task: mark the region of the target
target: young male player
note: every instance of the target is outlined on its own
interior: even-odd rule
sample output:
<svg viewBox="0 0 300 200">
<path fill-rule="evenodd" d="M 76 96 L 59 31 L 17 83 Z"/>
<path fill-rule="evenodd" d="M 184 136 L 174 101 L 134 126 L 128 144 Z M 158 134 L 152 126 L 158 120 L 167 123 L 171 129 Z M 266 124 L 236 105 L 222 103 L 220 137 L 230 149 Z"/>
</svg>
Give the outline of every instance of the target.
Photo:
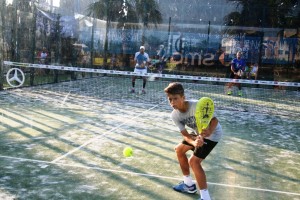
<svg viewBox="0 0 300 200">
<path fill-rule="evenodd" d="M 194 133 L 198 133 L 196 124 L 195 113 L 197 101 L 195 100 L 185 100 L 184 90 L 183 86 L 179 83 L 170 83 L 164 90 L 167 96 L 169 102 L 173 110 L 171 114 L 171 117 L 176 126 L 178 127 L 183 137 L 183 141 L 176 146 L 175 149 L 177 156 L 183 175 L 183 181 L 177 185 L 172 188 L 178 192 L 191 193 L 196 193 L 197 191 L 196 186 L 193 181 L 190 175 L 189 166 L 193 170 L 200 193 L 201 200 L 210 200 L 210 196 L 207 187 L 206 176 L 201 164 L 202 162 L 216 145 L 220 139 L 223 133 L 222 128 L 217 119 L 214 115 L 207 129 L 204 129 L 199 137 Z M 195 151 L 188 160 L 186 152 L 190 150 Z M 186 128 L 186 126 L 192 129 L 193 133 L 189 133 Z"/>
<path fill-rule="evenodd" d="M 148 64 L 150 61 L 149 55 L 145 52 L 145 48 L 146 47 L 142 46 L 140 47 L 140 51 L 135 53 L 135 57 L 134 60 L 136 63 L 134 71 L 136 73 L 144 74 L 147 73 L 147 68 Z M 131 93 L 134 93 L 135 91 L 135 84 L 136 76 L 132 76 L 132 86 Z M 145 94 L 145 88 L 147 80 L 147 78 L 146 76 L 142 76 L 143 82 L 143 86 L 142 93 Z"/>
</svg>

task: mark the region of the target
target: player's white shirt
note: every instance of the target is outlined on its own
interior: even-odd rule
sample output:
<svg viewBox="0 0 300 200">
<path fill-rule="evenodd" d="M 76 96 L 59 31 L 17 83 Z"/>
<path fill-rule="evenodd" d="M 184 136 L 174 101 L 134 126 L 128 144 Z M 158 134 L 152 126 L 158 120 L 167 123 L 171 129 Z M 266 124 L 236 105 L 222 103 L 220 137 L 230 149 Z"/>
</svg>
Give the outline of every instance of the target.
<svg viewBox="0 0 300 200">
<path fill-rule="evenodd" d="M 150 60 L 149 56 L 145 51 L 142 55 L 140 52 L 136 52 L 135 54 L 135 58 L 133 59 L 137 62 L 136 63 L 135 67 L 134 72 L 139 74 L 143 74 L 147 73 L 147 62 L 150 62 Z M 144 67 L 140 67 L 142 63 L 143 65 L 144 63 Z"/>
<path fill-rule="evenodd" d="M 151 62 L 150 61 L 149 55 L 145 52 L 142 54 L 140 52 L 136 52 L 135 54 L 134 61 L 136 61 L 137 64 L 141 64 L 142 62 L 146 62 L 146 64 L 147 66 L 147 62 Z M 139 59 L 139 55 L 142 55 L 143 58 L 142 60 Z"/>
<path fill-rule="evenodd" d="M 41 59 L 45 59 L 47 57 L 47 53 L 46 52 L 42 52 L 40 55 Z"/>
<path fill-rule="evenodd" d="M 186 101 L 189 103 L 188 109 L 187 111 L 183 113 L 178 110 L 176 110 L 174 109 L 171 114 L 171 117 L 173 121 L 179 129 L 180 132 L 185 129 L 186 129 L 185 126 L 187 126 L 192 129 L 193 129 L 194 132 L 198 132 L 197 129 L 195 116 L 195 112 L 196 108 L 197 100 L 190 100 Z M 218 142 L 223 134 L 222 128 L 220 124 L 221 123 L 218 123 L 213 133 L 208 137 L 205 138 L 208 139 L 212 141 Z"/>
<path fill-rule="evenodd" d="M 258 69 L 258 67 L 257 66 L 253 66 L 253 67 L 250 73 L 254 74 L 257 73 Z"/>
</svg>

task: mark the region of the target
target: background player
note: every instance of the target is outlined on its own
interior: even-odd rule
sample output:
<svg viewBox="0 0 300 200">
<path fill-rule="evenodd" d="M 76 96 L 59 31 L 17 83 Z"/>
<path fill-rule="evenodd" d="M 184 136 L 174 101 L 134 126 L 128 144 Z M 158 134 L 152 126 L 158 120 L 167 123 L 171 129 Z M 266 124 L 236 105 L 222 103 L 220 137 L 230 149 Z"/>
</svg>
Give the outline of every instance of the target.
<svg viewBox="0 0 300 200">
<path fill-rule="evenodd" d="M 137 73 L 143 74 L 147 73 L 147 67 L 150 61 L 149 55 L 145 52 L 145 48 L 144 46 L 140 46 L 140 51 L 136 52 L 135 55 L 134 60 L 136 64 L 135 63 L 135 67 L 134 72 Z M 133 76 L 132 79 L 132 86 L 131 93 L 134 93 L 135 91 L 135 81 L 137 77 L 135 76 Z M 145 88 L 147 80 L 147 78 L 146 76 L 142 76 L 143 82 L 143 86 L 142 93 L 145 94 Z"/>
<path fill-rule="evenodd" d="M 236 58 L 233 59 L 231 63 L 231 69 L 230 78 L 235 79 L 240 79 L 243 74 L 245 70 L 246 64 L 244 60 L 243 58 L 242 60 L 242 52 L 238 51 L 236 55 Z M 228 86 L 228 90 L 227 94 L 230 95 L 232 94 L 231 86 L 236 85 L 238 88 L 239 89 L 238 94 L 240 96 L 242 96 L 241 85 L 240 83 L 229 83 Z"/>
</svg>

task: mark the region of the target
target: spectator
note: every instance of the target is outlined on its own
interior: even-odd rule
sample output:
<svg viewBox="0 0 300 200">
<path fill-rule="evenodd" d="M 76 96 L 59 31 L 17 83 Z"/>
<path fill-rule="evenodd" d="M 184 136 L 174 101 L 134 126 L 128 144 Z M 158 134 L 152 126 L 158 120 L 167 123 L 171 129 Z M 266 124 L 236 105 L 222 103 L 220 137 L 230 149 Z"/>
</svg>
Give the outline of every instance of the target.
<svg viewBox="0 0 300 200">
<path fill-rule="evenodd" d="M 82 67 L 86 67 L 87 63 L 87 55 L 82 46 L 78 51 L 78 64 Z"/>
<path fill-rule="evenodd" d="M 247 63 L 245 67 L 245 69 L 242 74 L 241 78 L 245 78 L 248 79 L 248 76 L 250 72 L 251 68 L 251 64 L 249 63 Z"/>
<path fill-rule="evenodd" d="M 48 62 L 47 61 L 48 57 L 48 53 L 46 47 L 43 47 L 41 51 L 40 51 L 38 55 L 40 65 L 41 64 L 47 64 Z"/>
<path fill-rule="evenodd" d="M 166 53 L 164 45 L 160 45 L 157 55 L 159 59 L 158 67 L 157 69 L 159 73 L 162 73 L 165 67 L 166 61 Z"/>
<path fill-rule="evenodd" d="M 254 63 L 256 64 L 252 65 L 248 74 L 248 78 L 251 79 L 255 78 L 254 79 L 256 80 L 257 79 L 258 67 L 258 63 Z"/>
<path fill-rule="evenodd" d="M 116 54 L 112 54 L 110 62 L 111 66 L 112 71 L 113 70 L 116 70 L 118 68 L 117 63 L 118 63 L 117 56 Z"/>
<path fill-rule="evenodd" d="M 48 63 L 48 57 L 49 55 L 47 51 L 46 47 L 43 47 L 41 51 L 39 51 L 37 56 L 38 60 L 38 63 L 43 65 L 47 65 Z M 48 74 L 50 73 L 50 69 L 46 69 L 40 68 L 36 70 L 36 73 L 39 75 L 43 75 Z"/>
</svg>

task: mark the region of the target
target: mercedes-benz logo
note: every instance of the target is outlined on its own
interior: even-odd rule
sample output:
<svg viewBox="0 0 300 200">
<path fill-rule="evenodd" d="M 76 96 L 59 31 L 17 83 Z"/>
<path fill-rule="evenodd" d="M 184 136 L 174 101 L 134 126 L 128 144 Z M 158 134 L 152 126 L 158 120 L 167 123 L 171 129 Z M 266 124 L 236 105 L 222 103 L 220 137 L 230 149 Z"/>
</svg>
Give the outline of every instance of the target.
<svg viewBox="0 0 300 200">
<path fill-rule="evenodd" d="M 6 79 L 8 84 L 12 87 L 18 87 L 22 86 L 25 80 L 25 78 L 24 74 L 22 70 L 18 68 L 13 68 L 9 70 L 6 75 Z"/>
</svg>

